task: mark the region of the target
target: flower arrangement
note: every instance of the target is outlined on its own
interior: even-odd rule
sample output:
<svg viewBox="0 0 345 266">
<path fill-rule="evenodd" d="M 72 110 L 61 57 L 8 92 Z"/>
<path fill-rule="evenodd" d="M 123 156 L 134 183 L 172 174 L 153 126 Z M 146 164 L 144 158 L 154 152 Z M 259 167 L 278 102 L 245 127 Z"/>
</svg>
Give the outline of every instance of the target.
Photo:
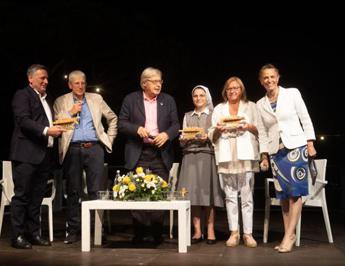
<svg viewBox="0 0 345 266">
<path fill-rule="evenodd" d="M 166 199 L 166 196 L 169 189 L 168 187 L 168 183 L 159 176 L 151 173 L 148 170 L 146 174 L 141 166 L 135 169 L 135 173 L 130 172 L 117 178 L 113 187 L 113 198 L 120 200 L 149 200 L 154 201 Z"/>
</svg>

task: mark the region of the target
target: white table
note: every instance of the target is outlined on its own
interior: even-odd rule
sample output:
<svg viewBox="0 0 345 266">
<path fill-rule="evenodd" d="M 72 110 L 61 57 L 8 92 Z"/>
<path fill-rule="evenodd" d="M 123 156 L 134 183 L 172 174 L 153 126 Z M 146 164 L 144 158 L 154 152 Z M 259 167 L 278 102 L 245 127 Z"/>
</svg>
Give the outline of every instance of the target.
<svg viewBox="0 0 345 266">
<path fill-rule="evenodd" d="M 82 201 L 82 219 L 81 250 L 84 252 L 90 252 L 90 211 L 95 209 L 95 230 L 94 245 L 101 245 L 103 213 L 104 210 L 178 210 L 178 251 L 181 253 L 187 253 L 187 246 L 191 246 L 191 234 L 190 230 L 191 224 L 191 218 L 190 201 L 186 200 L 176 201 L 123 201 L 101 200 Z"/>
</svg>

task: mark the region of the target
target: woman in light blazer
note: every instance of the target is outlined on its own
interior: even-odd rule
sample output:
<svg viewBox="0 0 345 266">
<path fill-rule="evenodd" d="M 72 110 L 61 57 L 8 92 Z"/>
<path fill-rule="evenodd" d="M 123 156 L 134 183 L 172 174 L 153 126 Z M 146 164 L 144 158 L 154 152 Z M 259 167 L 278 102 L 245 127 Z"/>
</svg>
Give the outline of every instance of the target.
<svg viewBox="0 0 345 266">
<path fill-rule="evenodd" d="M 260 69 L 259 78 L 261 84 L 266 90 L 266 95 L 257 102 L 257 106 L 259 114 L 258 124 L 260 151 L 262 160 L 260 165 L 263 170 L 268 169 L 270 159 L 276 193 L 276 197 L 280 199 L 284 224 L 285 233 L 280 245 L 274 248 L 282 253 L 290 252 L 296 240 L 295 230 L 301 212 L 302 204 L 301 196 L 308 195 L 308 156 L 312 157 L 316 155 L 316 151 L 313 144 L 315 137 L 313 126 L 304 102 L 298 89 L 294 88 L 290 88 L 286 89 L 278 85 L 280 76 L 277 68 L 271 64 L 267 64 Z"/>
<path fill-rule="evenodd" d="M 247 100 L 245 86 L 239 77 L 230 77 L 225 83 L 223 88 L 222 95 L 225 101 L 215 107 L 212 117 L 212 126 L 209 130 L 209 137 L 212 141 L 215 147 L 216 163 L 222 187 L 225 193 L 225 198 L 229 227 L 231 233 L 229 239 L 225 242 L 228 247 L 236 247 L 239 243 L 240 237 L 238 220 L 238 192 L 241 196 L 241 204 L 243 227 L 243 238 L 245 246 L 254 248 L 258 245 L 252 235 L 253 219 L 253 199 L 254 173 L 259 171 L 259 159 L 257 135 L 257 111 L 255 103 Z M 225 124 L 222 119 L 235 116 L 243 118 L 238 125 L 233 125 Z"/>
</svg>

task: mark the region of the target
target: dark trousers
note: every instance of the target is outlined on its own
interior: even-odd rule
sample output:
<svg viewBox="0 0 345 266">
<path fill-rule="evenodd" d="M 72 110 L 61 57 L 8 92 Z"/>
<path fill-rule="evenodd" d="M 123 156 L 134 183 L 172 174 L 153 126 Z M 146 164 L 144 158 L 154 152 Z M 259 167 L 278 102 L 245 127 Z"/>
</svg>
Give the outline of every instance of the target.
<svg viewBox="0 0 345 266">
<path fill-rule="evenodd" d="M 12 171 L 14 186 L 14 195 L 11 201 L 11 213 L 12 235 L 13 240 L 17 238 L 20 235 L 28 234 L 32 236 L 40 235 L 40 210 L 42 201 L 46 192 L 48 178 L 52 171 L 52 165 L 51 160 L 52 156 L 52 152 L 50 148 L 48 148 L 44 160 L 39 164 L 33 164 L 13 161 L 13 171 Z"/>
<path fill-rule="evenodd" d="M 82 185 L 83 171 L 85 171 L 86 177 L 86 182 L 88 194 L 88 199 L 92 200 L 97 199 L 97 192 L 106 189 L 106 182 L 104 172 L 104 150 L 101 144 L 95 144 L 88 148 L 82 147 L 76 144 L 71 144 L 66 154 L 63 164 L 63 172 L 67 182 L 66 186 L 67 192 L 67 222 L 68 226 L 67 230 L 69 234 L 76 234 L 80 233 L 81 221 L 81 214 L 80 201 L 82 197 L 82 192 L 83 188 Z"/>
<path fill-rule="evenodd" d="M 144 235 L 147 226 L 151 226 L 152 230 L 153 237 L 160 237 L 162 233 L 163 224 L 164 220 L 164 215 L 165 211 L 132 211 L 134 230 L 135 235 L 141 237 Z M 160 150 L 154 146 L 150 145 L 144 145 L 141 155 L 137 164 L 137 167 L 143 167 L 145 171 L 147 168 L 153 173 L 158 175 L 168 182 L 169 172 L 164 164 L 160 154 Z"/>
</svg>

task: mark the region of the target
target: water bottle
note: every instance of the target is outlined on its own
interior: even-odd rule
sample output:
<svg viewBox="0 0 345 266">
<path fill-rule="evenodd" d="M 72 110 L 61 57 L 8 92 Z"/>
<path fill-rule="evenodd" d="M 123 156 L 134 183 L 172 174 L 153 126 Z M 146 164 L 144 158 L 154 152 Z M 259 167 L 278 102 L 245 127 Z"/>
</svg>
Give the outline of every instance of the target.
<svg viewBox="0 0 345 266">
<path fill-rule="evenodd" d="M 120 170 L 116 170 L 116 174 L 114 180 L 114 184 L 115 186 L 118 181 L 118 179 L 121 175 L 120 174 Z"/>
<path fill-rule="evenodd" d="M 116 174 L 114 178 L 114 181 L 113 188 L 114 190 L 114 187 L 117 183 L 120 177 L 120 170 L 116 170 Z M 117 192 L 116 192 L 113 190 L 113 198 L 114 200 L 118 198 L 118 196 Z"/>
</svg>

